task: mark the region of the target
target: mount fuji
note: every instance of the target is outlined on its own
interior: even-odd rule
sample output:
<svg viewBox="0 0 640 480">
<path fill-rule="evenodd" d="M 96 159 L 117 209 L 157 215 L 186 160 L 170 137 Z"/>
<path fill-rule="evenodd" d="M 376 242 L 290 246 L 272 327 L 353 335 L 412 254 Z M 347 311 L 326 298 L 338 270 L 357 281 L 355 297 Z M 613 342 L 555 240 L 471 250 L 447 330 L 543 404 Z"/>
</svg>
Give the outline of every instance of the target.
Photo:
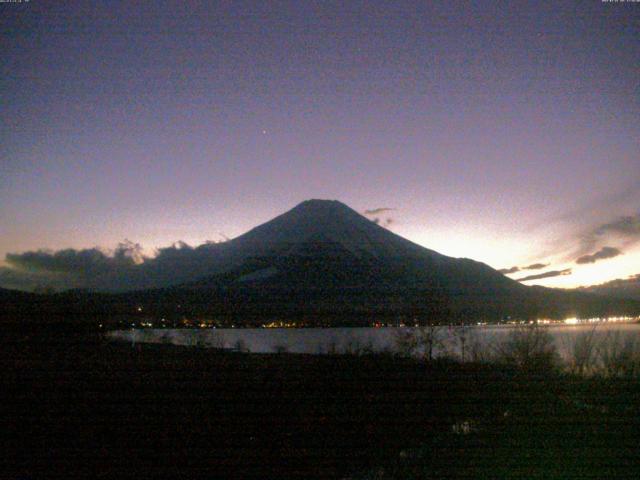
<svg viewBox="0 0 640 480">
<path fill-rule="evenodd" d="M 492 322 L 510 318 L 526 319 L 607 316 L 640 313 L 640 302 L 603 297 L 583 292 L 526 286 L 507 277 L 483 263 L 464 258 L 452 258 L 416 244 L 376 224 L 344 204 L 334 200 L 309 200 L 234 239 L 219 244 L 206 244 L 194 249 L 177 249 L 169 256 L 149 260 L 125 272 L 120 292 L 70 291 L 48 296 L 45 302 L 30 300 L 36 309 L 66 314 L 96 313 L 100 315 L 129 314 L 141 308 L 149 315 L 178 318 L 231 318 L 237 323 L 259 323 L 267 318 L 317 320 L 322 324 L 340 323 L 347 319 L 352 323 L 369 322 L 373 319 L 410 318 L 422 322 Z"/>
</svg>

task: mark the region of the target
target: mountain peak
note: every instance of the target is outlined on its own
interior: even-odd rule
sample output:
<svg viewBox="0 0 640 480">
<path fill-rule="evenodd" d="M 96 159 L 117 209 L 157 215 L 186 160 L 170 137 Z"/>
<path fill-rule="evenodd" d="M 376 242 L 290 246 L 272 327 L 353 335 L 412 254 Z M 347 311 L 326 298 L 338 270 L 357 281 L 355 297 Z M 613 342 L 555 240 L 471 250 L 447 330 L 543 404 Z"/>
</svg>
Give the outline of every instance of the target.
<svg viewBox="0 0 640 480">
<path fill-rule="evenodd" d="M 314 198 L 312 199 L 304 200 L 295 207 L 294 208 L 298 207 L 307 206 L 319 206 L 323 205 L 330 206 L 337 206 L 337 205 L 341 206 L 346 207 L 346 205 L 339 201 L 334 199 L 333 200 L 325 199 L 320 199 Z"/>
<path fill-rule="evenodd" d="M 355 212 L 355 211 L 343 203 L 337 200 L 319 199 L 310 199 L 302 202 L 295 206 L 291 211 L 303 211 L 312 214 L 316 214 L 324 212 L 331 212 L 329 211 L 337 212 L 339 211 L 344 212 L 348 211 L 351 212 Z"/>
<path fill-rule="evenodd" d="M 290 210 L 268 222 L 257 227 L 238 238 L 236 243 L 245 245 L 253 250 L 267 249 L 273 251 L 285 248 L 289 249 L 293 245 L 300 245 L 310 241 L 316 242 L 320 241 L 338 244 L 343 248 L 357 255 L 365 253 L 376 257 L 394 257 L 406 255 L 431 255 L 435 253 L 398 236 L 373 222 L 345 204 L 336 200 L 312 199 L 301 202 Z"/>
<path fill-rule="evenodd" d="M 286 212 L 279 217 L 285 225 L 298 224 L 304 224 L 305 229 L 320 229 L 325 230 L 330 227 L 345 223 L 362 225 L 371 222 L 359 213 L 345 204 L 337 200 L 315 199 L 309 199 L 300 203 L 290 210 Z"/>
</svg>

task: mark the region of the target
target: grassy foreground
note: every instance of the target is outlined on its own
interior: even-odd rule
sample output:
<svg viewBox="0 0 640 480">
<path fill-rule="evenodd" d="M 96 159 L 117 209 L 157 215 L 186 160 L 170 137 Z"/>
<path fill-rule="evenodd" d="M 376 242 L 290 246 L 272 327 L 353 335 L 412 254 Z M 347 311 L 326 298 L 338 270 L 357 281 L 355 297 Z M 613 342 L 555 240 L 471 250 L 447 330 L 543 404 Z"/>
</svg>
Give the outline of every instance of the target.
<svg viewBox="0 0 640 480">
<path fill-rule="evenodd" d="M 2 394 L 0 478 L 138 477 L 211 478 L 561 478 L 640 478 L 640 381 L 632 379 L 585 378 L 541 372 L 524 373 L 507 367 L 447 361 L 425 363 L 386 355 L 361 356 L 255 355 L 162 345 L 128 345 L 103 342 L 99 337 L 52 334 L 10 335 L 3 339 L 1 387 Z"/>
</svg>

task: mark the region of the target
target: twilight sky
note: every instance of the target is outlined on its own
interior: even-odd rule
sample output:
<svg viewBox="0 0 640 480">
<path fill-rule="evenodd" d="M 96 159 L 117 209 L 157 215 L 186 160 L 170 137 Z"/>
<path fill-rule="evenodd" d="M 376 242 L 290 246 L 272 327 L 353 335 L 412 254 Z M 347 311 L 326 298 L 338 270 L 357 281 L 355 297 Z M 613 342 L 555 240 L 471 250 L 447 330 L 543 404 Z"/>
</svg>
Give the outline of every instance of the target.
<svg viewBox="0 0 640 480">
<path fill-rule="evenodd" d="M 146 256 L 181 239 L 191 245 L 237 236 L 310 198 L 338 199 L 359 211 L 394 208 L 371 214 L 394 232 L 447 255 L 469 257 L 512 272 L 511 278 L 537 277 L 524 283 L 568 287 L 593 284 L 640 273 L 640 3 L 610 3 L 597 0 L 538 2 L 438 2 L 314 1 L 118 2 L 26 0 L 0 4 L 0 254 L 0 286 L 17 286 L 27 264 L 22 253 L 42 249 L 113 249 L 126 238 L 143 246 Z M 52 267 L 30 262 L 29 275 Z"/>
</svg>

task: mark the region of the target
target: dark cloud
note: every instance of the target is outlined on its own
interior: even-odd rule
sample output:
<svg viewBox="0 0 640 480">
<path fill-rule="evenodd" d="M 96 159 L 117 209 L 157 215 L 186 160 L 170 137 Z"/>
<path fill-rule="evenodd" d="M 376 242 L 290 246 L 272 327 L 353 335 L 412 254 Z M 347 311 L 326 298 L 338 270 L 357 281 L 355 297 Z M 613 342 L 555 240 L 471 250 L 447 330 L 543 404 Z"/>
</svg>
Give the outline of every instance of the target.
<svg viewBox="0 0 640 480">
<path fill-rule="evenodd" d="M 544 268 L 546 268 L 550 264 L 536 263 L 523 267 L 522 266 L 522 270 L 536 270 Z"/>
<path fill-rule="evenodd" d="M 597 261 L 605 259 L 613 258 L 622 254 L 622 253 L 619 249 L 612 247 L 603 247 L 598 251 L 592 254 L 588 255 L 584 255 L 575 260 L 577 264 L 585 264 L 594 263 Z"/>
<path fill-rule="evenodd" d="M 381 214 L 388 212 L 392 212 L 396 210 L 395 208 L 387 207 L 381 207 L 377 208 L 372 208 L 361 213 L 365 215 L 375 217 L 370 220 L 377 225 L 384 226 L 382 227 L 389 228 L 395 222 L 395 218 L 391 217 L 387 217 L 383 219 Z"/>
<path fill-rule="evenodd" d="M 395 223 L 395 219 L 389 216 L 385 218 L 381 218 L 381 214 L 388 212 L 395 211 L 397 208 L 385 207 L 381 207 L 377 208 L 364 210 L 363 214 L 367 216 L 375 216 L 370 220 L 379 225 L 388 228 L 394 223 Z"/>
<path fill-rule="evenodd" d="M 371 221 L 378 225 L 381 225 L 388 228 L 396 221 L 392 218 L 387 218 L 383 220 L 378 217 L 374 217 L 376 218 L 371 219 Z"/>
<path fill-rule="evenodd" d="M 520 271 L 520 268 L 516 266 L 512 266 L 514 267 L 497 270 L 501 273 L 504 274 L 510 274 L 515 273 Z"/>
<path fill-rule="evenodd" d="M 397 210 L 395 208 L 387 207 L 378 207 L 380 208 L 368 209 L 364 211 L 364 215 L 378 215 L 385 212 Z"/>
<path fill-rule="evenodd" d="M 125 241 L 110 251 L 97 248 L 76 250 L 68 249 L 57 251 L 31 251 L 19 254 L 15 253 L 5 255 L 7 267 L 0 267 L 0 287 L 24 290 L 32 290 L 43 287 L 53 287 L 58 290 L 73 288 L 83 288 L 108 291 L 118 291 L 159 287 L 191 281 L 215 272 L 224 257 L 221 253 L 229 242 L 208 242 L 195 248 L 180 240 L 167 247 L 158 248 L 153 256 L 143 257 L 140 245 Z"/>
<path fill-rule="evenodd" d="M 573 271 L 569 268 L 570 269 L 559 270 L 546 272 L 544 273 L 527 276 L 516 280 L 520 282 L 548 278 L 553 278 L 551 277 L 570 275 Z"/>
<path fill-rule="evenodd" d="M 616 242 L 628 247 L 640 242 L 640 213 L 635 215 L 623 216 L 611 221 L 595 227 L 583 234 L 581 238 L 581 245 L 573 254 L 573 258 L 578 257 L 587 256 L 594 250 L 600 247 L 608 240 L 615 239 Z"/>
<path fill-rule="evenodd" d="M 527 270 L 535 270 L 544 268 L 550 265 L 548 264 L 537 263 L 521 267 L 515 266 L 508 268 L 498 270 L 500 273 L 505 274 L 511 274 L 516 273 L 520 271 Z"/>
<path fill-rule="evenodd" d="M 43 288 L 53 288 L 57 290 L 62 290 L 72 288 L 109 288 L 114 282 L 116 278 L 130 278 L 139 265 L 149 260 L 142 255 L 142 247 L 138 244 L 126 240 L 109 252 L 98 248 L 84 249 L 66 249 L 58 251 L 41 250 L 7 254 L 5 260 L 8 266 L 0 268 L 0 287 L 24 290 L 35 290 Z"/>
<path fill-rule="evenodd" d="M 89 276 L 108 273 L 120 269 L 134 266 L 143 260 L 140 245 L 125 241 L 117 246 L 112 255 L 109 255 L 97 248 L 79 250 L 67 249 L 54 252 L 43 250 L 14 254 L 10 253 L 6 255 L 6 262 L 15 270 L 32 273 L 47 273 L 76 274 L 84 276 Z"/>
<path fill-rule="evenodd" d="M 171 258 L 177 256 L 184 256 L 185 253 L 193 250 L 193 248 L 187 243 L 183 241 L 177 241 L 167 247 L 161 247 L 156 249 L 155 258 Z M 209 241 L 208 244 L 215 244 L 219 242 L 217 242 Z"/>
<path fill-rule="evenodd" d="M 640 237 L 640 213 L 632 216 L 623 216 L 612 222 L 602 225 L 595 229 L 594 234 L 599 236 L 612 233 L 624 236 Z"/>
</svg>

